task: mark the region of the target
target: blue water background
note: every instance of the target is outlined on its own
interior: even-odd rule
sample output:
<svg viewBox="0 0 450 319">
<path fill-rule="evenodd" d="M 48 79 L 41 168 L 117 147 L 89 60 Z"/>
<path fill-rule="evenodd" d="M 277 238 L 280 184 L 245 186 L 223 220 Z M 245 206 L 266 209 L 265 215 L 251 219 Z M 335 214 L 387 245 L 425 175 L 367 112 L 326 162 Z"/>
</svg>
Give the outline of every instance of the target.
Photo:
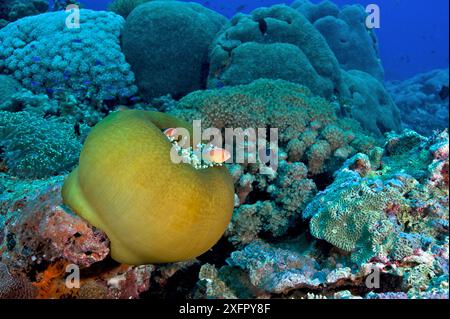
<svg viewBox="0 0 450 319">
<path fill-rule="evenodd" d="M 420 73 L 429 71 L 438 68 L 448 68 L 449 62 L 449 39 L 449 0 L 335 0 L 331 0 L 339 6 L 347 4 L 359 3 L 365 6 L 371 3 L 377 4 L 381 10 L 381 27 L 377 32 L 380 44 L 380 53 L 382 62 L 384 66 L 387 80 L 402 79 L 408 78 Z M 258 7 L 267 6 L 282 3 L 290 4 L 292 1 L 272 0 L 198 0 L 198 2 L 209 8 L 219 12 L 230 18 L 238 12 L 247 13 Z M 83 3 L 89 8 L 103 11 L 111 0 L 84 0 Z M 312 0 L 316 3 L 321 1 Z"/>
</svg>

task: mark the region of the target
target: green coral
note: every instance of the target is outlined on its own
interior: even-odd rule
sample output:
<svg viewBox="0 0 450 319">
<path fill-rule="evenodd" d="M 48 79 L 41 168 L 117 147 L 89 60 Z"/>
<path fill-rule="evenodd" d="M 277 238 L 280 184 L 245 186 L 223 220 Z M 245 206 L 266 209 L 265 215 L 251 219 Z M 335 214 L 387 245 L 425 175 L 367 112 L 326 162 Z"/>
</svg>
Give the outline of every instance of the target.
<svg viewBox="0 0 450 319">
<path fill-rule="evenodd" d="M 24 178 L 42 178 L 69 171 L 77 163 L 81 145 L 72 126 L 56 118 L 49 118 L 45 119 L 37 115 L 24 112 L 13 113 L 4 111 L 0 111 L 0 145 L 4 152 L 0 156 L 3 158 L 10 173 L 16 176 Z"/>
<path fill-rule="evenodd" d="M 361 264 L 375 256 L 382 257 L 387 255 L 392 247 L 398 231 L 393 223 L 389 219 L 386 212 L 392 209 L 406 209 L 403 195 L 411 190 L 414 183 L 409 180 L 407 176 L 398 176 L 384 182 L 378 179 L 367 178 L 365 175 L 370 171 L 370 161 L 368 155 L 358 154 L 345 163 L 343 168 L 338 172 L 332 185 L 318 195 L 308 206 L 302 215 L 306 218 L 311 217 L 310 226 L 311 233 L 317 238 L 326 240 L 338 248 L 352 253 L 352 261 Z"/>
<path fill-rule="evenodd" d="M 202 119 L 204 127 L 214 127 L 218 128 L 233 127 L 250 128 L 267 127 L 279 128 L 280 138 L 285 141 L 294 135 L 304 131 L 310 122 L 317 121 L 323 126 L 336 120 L 336 116 L 333 109 L 326 100 L 312 95 L 309 89 L 303 86 L 282 80 L 270 80 L 262 79 L 254 81 L 250 84 L 232 87 L 227 87 L 217 90 L 196 91 L 183 98 L 178 104 L 174 114 L 187 120 Z"/>
</svg>

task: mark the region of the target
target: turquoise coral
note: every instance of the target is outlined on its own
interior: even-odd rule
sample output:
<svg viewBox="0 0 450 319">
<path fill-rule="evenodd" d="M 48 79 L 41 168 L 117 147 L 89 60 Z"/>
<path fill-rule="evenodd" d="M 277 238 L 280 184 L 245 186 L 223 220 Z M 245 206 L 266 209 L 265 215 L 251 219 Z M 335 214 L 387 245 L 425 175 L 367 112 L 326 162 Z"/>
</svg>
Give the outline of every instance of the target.
<svg viewBox="0 0 450 319">
<path fill-rule="evenodd" d="M 62 11 L 24 18 L 11 24 L 0 30 L 0 72 L 10 74 L 26 88 L 36 93 L 46 93 L 51 94 L 61 92 L 71 93 L 80 101 L 88 100 L 95 104 L 101 101 L 129 97 L 136 93 L 137 89 L 134 85 L 134 76 L 121 51 L 119 37 L 125 22 L 123 18 L 113 13 L 92 11 L 81 9 L 80 14 L 80 28 L 66 28 L 66 22 L 67 14 Z"/>
</svg>

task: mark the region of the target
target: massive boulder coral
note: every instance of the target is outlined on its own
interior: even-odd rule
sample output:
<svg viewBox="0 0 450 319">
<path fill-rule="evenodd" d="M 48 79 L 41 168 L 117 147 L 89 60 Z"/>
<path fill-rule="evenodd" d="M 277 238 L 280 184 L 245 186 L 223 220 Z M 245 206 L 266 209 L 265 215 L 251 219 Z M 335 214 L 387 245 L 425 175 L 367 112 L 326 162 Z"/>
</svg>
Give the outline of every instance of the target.
<svg viewBox="0 0 450 319">
<path fill-rule="evenodd" d="M 208 48 L 217 33 L 226 22 L 226 18 L 196 3 L 187 3 L 176 1 L 151 1 L 139 6 L 128 16 L 123 36 L 123 48 L 127 59 L 136 75 L 137 83 L 144 97 L 148 99 L 155 98 L 168 94 L 178 97 L 199 89 L 205 86 L 208 67 Z"/>
<path fill-rule="evenodd" d="M 427 73 L 417 75 L 413 78 L 402 81 L 387 82 L 387 88 L 393 99 L 401 112 L 403 125 L 407 128 L 412 129 L 423 135 L 428 135 L 432 134 L 433 130 L 446 128 L 448 126 L 449 114 L 448 108 L 449 98 L 449 69 L 442 69 L 440 70 L 434 70 Z"/>
<path fill-rule="evenodd" d="M 421 251 L 425 251 L 434 244 L 440 244 L 446 240 L 444 235 L 448 230 L 448 174 L 448 135 L 446 131 L 432 136 L 428 139 L 419 136 L 415 133 L 406 131 L 401 135 L 393 135 L 389 137 L 385 147 L 385 156 L 381 162 L 371 162 L 367 155 L 357 154 L 346 162 L 341 169 L 335 173 L 335 180 L 327 189 L 319 193 L 303 212 L 303 218 L 310 219 L 310 230 L 315 237 L 326 240 L 335 246 L 351 253 L 352 261 L 361 264 L 373 258 L 383 259 L 402 260 Z"/>
<path fill-rule="evenodd" d="M 349 91 L 348 102 L 348 107 L 346 111 L 348 115 L 355 119 L 367 130 L 380 136 L 387 132 L 394 131 L 399 131 L 401 128 L 401 120 L 400 111 L 384 87 L 383 84 L 365 72 L 355 70 L 343 71 L 343 77 Z"/>
<path fill-rule="evenodd" d="M 280 79 L 301 84 L 309 88 L 313 94 L 338 101 L 342 104 L 341 112 L 359 121 L 364 128 L 380 136 L 387 131 L 397 131 L 401 129 L 399 111 L 380 81 L 368 73 L 357 70 L 349 70 L 358 67 L 349 63 L 345 68 L 340 65 L 328 43 L 312 23 L 297 10 L 283 5 L 277 5 L 272 7 L 255 9 L 250 15 L 238 14 L 231 20 L 230 24 L 223 28 L 212 45 L 210 51 L 210 64 L 208 82 L 208 87 L 212 89 L 247 84 L 262 78 L 271 79 Z M 374 54 L 372 50 L 365 55 L 363 50 L 356 48 L 350 54 L 359 54 L 364 61 Z M 350 15 L 355 8 L 351 7 L 347 10 L 343 10 L 343 15 Z M 370 43 L 359 43 L 354 46 L 374 46 Z M 351 62 L 356 60 L 352 57 L 348 57 Z M 347 54 L 349 49 L 342 49 Z"/>
<path fill-rule="evenodd" d="M 8 170 L 12 175 L 24 178 L 42 178 L 58 174 L 69 170 L 76 164 L 81 148 L 81 144 L 73 126 L 55 117 L 51 118 L 45 119 L 38 115 L 26 112 L 19 112 L 15 113 L 4 111 L 0 111 L 0 144 L 2 151 L 0 154 L 0 159 L 3 160 Z"/>
<path fill-rule="evenodd" d="M 260 8 L 253 11 L 250 15 L 238 14 L 231 20 L 230 24 L 221 31 L 212 45 L 210 52 L 210 67 L 208 81 L 208 88 L 215 88 L 225 85 L 232 85 L 247 84 L 259 78 L 280 79 L 291 81 L 308 86 L 314 94 L 329 97 L 337 92 L 341 91 L 341 81 L 338 63 L 323 37 L 305 17 L 292 8 L 282 5 L 277 5 L 269 8 Z"/>
<path fill-rule="evenodd" d="M 92 103 L 130 97 L 138 91 L 134 84 L 134 76 L 120 49 L 119 37 L 125 23 L 123 18 L 113 13 L 107 12 L 100 12 L 81 9 L 80 14 L 80 28 L 66 26 L 67 13 L 63 12 L 48 13 L 21 19 L 0 30 L 0 72 L 9 74 L 34 93 L 43 93 L 51 95 L 63 92 L 72 94 L 80 101 L 88 101 Z"/>
<path fill-rule="evenodd" d="M 318 4 L 314 4 L 307 0 L 296 0 L 291 6 L 306 16 L 309 20 L 323 36 L 339 62 L 342 69 L 347 70 L 357 70 L 364 71 L 380 81 L 384 80 L 384 71 L 379 56 L 378 41 L 373 29 L 367 29 L 365 22 L 367 14 L 361 5 L 350 5 L 344 6 L 341 10 L 333 3 L 329 1 L 323 1 Z"/>
</svg>

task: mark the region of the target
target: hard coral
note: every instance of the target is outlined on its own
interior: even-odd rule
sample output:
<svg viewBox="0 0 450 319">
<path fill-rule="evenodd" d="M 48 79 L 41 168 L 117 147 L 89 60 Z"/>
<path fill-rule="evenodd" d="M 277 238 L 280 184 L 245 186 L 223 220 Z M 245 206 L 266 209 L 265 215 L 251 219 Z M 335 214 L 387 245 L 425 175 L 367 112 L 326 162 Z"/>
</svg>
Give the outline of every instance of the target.
<svg viewBox="0 0 450 319">
<path fill-rule="evenodd" d="M 404 127 L 416 130 L 419 133 L 427 136 L 437 129 L 442 130 L 448 127 L 449 116 L 448 107 L 449 100 L 448 93 L 449 73 L 449 69 L 440 69 L 417 75 L 412 78 L 402 81 L 393 81 L 387 83 L 387 89 L 393 98 L 401 113 Z"/>
<path fill-rule="evenodd" d="M 95 104 L 99 101 L 130 97 L 138 91 L 134 85 L 134 76 L 120 49 L 119 37 L 125 22 L 123 18 L 113 13 L 92 11 L 81 9 L 80 14 L 80 28 L 67 28 L 66 23 L 67 14 L 63 12 L 48 13 L 19 20 L 0 30 L 0 72 L 10 74 L 26 88 L 36 93 L 47 93 L 51 95 L 60 92 L 69 92 L 81 101 L 88 101 Z"/>
<path fill-rule="evenodd" d="M 365 22 L 367 14 L 362 6 L 358 5 L 347 5 L 340 9 L 330 1 L 323 1 L 317 4 L 313 4 L 308 0 L 295 0 L 291 6 L 306 16 L 309 20 L 323 36 L 339 62 L 340 66 L 345 70 L 360 70 L 372 75 L 373 77 L 382 82 L 384 77 L 384 71 L 380 61 L 377 37 L 372 29 L 367 28 Z"/>
<path fill-rule="evenodd" d="M 307 86 L 314 94 L 329 97 L 336 91 L 340 91 L 341 81 L 338 63 L 323 37 L 305 17 L 292 8 L 282 5 L 278 5 L 268 8 L 260 8 L 253 11 L 250 15 L 238 14 L 232 19 L 230 24 L 221 31 L 212 46 L 210 53 L 211 64 L 209 73 L 208 88 L 216 88 L 222 85 L 236 85 L 247 84 L 259 78 L 282 79 L 298 83 Z"/>
<path fill-rule="evenodd" d="M 215 12 L 193 2 L 167 1 L 151 1 L 138 6 L 128 17 L 122 37 L 124 54 L 136 75 L 137 83 L 144 97 L 149 100 L 168 94 L 178 98 L 192 91 L 205 87 L 208 65 L 208 49 L 215 35 L 226 22 L 226 18 Z"/>
<path fill-rule="evenodd" d="M 382 259 L 404 260 L 434 245 L 441 245 L 449 239 L 443 236 L 448 230 L 448 185 L 444 180 L 448 173 L 448 132 L 437 133 L 427 139 L 409 130 L 400 135 L 389 135 L 380 169 L 371 168 L 369 156 L 358 154 L 348 160 L 340 170 L 335 173 L 335 181 L 324 191 L 319 193 L 303 212 L 305 218 L 310 218 L 310 230 L 313 235 L 351 253 L 352 261 L 361 264 L 374 257 Z"/>
<path fill-rule="evenodd" d="M 39 116 L 25 112 L 12 113 L 4 111 L 0 111 L 0 145 L 4 152 L 0 155 L 4 160 L 7 167 L 11 174 L 24 178 L 40 178 L 52 176 L 70 170 L 76 163 L 81 148 L 81 144 L 75 134 L 73 127 L 57 118 L 51 118 L 45 119 Z"/>
</svg>

